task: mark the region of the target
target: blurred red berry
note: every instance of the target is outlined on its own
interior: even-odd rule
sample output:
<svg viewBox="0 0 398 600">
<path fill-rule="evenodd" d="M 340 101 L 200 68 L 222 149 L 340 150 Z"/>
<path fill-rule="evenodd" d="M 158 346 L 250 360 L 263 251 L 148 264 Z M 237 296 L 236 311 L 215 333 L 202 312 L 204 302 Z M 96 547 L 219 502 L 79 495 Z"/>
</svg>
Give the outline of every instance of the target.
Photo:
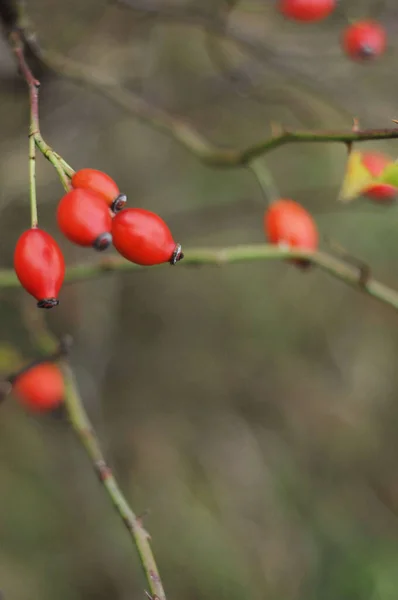
<svg viewBox="0 0 398 600">
<path fill-rule="evenodd" d="M 63 376 L 58 366 L 50 362 L 46 362 L 30 368 L 19 375 L 13 383 L 13 392 L 22 404 L 28 408 L 35 411 L 41 411 L 52 410 L 61 404 L 64 398 L 65 389 Z"/>
<path fill-rule="evenodd" d="M 305 250 L 316 251 L 318 246 L 318 232 L 314 221 L 311 216 L 301 205 L 294 201 L 289 199 L 280 199 L 270 205 L 266 211 L 264 217 L 264 230 L 269 242 L 272 244 Z M 293 259 L 295 263 L 304 266 L 309 265 L 307 260 Z"/>
<path fill-rule="evenodd" d="M 112 229 L 113 243 L 118 252 L 126 259 L 136 264 L 149 266 L 168 262 L 174 264 L 183 258 L 180 245 L 176 244 L 166 223 L 155 213 L 140 208 L 129 208 L 118 212 L 112 220 Z"/>
<path fill-rule="evenodd" d="M 286 18 L 304 22 L 312 22 L 321 20 L 329 16 L 337 6 L 337 0 L 279 0 L 279 10 Z"/>
<path fill-rule="evenodd" d="M 16 274 L 21 284 L 28 293 L 35 297 L 40 308 L 51 308 L 59 303 L 57 298 L 63 282 L 65 273 L 65 265 L 63 255 L 56 241 L 46 232 L 38 228 L 31 228 L 23 233 L 18 240 L 14 254 L 14 266 Z"/>
<path fill-rule="evenodd" d="M 386 47 L 387 41 L 386 31 L 382 25 L 375 21 L 365 20 L 353 24 L 347 27 L 343 33 L 342 40 L 342 45 L 345 52 L 349 57 L 355 60 L 365 60 L 374 58 L 384 53 Z"/>
<path fill-rule="evenodd" d="M 367 197 L 375 201 L 390 202 L 396 199 L 398 195 L 398 188 L 390 184 L 386 183 L 373 183 L 362 192 L 362 195 Z"/>
<path fill-rule="evenodd" d="M 391 157 L 380 152 L 372 151 L 367 152 L 363 152 L 361 157 L 362 163 L 373 177 L 378 178 L 382 173 L 386 167 L 394 162 Z"/>
<path fill-rule="evenodd" d="M 111 230 L 112 226 L 112 218 L 109 210 L 109 206 L 104 202 L 103 198 L 94 192 L 84 189 L 73 189 L 64 196 L 59 203 L 57 211 L 57 220 L 59 228 L 64 235 L 72 242 L 78 245 L 86 247 L 92 246 L 99 251 L 105 250 L 112 242 Z"/>
<path fill-rule="evenodd" d="M 118 186 L 112 178 L 103 172 L 101 171 L 89 168 L 85 168 L 78 171 L 72 176 L 71 181 L 72 186 L 76 189 L 78 188 L 92 191 L 103 197 L 106 202 L 113 212 L 118 212 L 125 204 L 127 200 L 126 196 L 120 193 Z"/>
</svg>

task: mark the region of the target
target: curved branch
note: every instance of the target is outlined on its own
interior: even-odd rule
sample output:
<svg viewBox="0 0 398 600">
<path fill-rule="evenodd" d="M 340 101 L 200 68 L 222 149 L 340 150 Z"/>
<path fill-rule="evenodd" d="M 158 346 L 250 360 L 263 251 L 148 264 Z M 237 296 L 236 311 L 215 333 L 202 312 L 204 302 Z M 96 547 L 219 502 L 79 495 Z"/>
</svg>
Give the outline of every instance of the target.
<svg viewBox="0 0 398 600">
<path fill-rule="evenodd" d="M 398 128 L 382 129 L 370 129 L 354 131 L 300 130 L 290 131 L 286 130 L 277 135 L 240 150 L 233 148 L 223 148 L 215 145 L 200 133 L 188 120 L 176 115 L 172 115 L 162 109 L 148 103 L 141 97 L 120 87 L 112 78 L 90 67 L 81 64 L 57 53 L 43 50 L 34 45 L 35 51 L 41 62 L 51 70 L 77 82 L 90 85 L 119 106 L 155 127 L 170 135 L 203 162 L 214 167 L 224 167 L 228 168 L 248 165 L 252 160 L 285 144 L 304 142 L 308 143 L 331 142 L 347 143 L 377 140 L 398 139 Z M 32 37 L 22 32 L 17 22 L 15 26 L 24 41 Z M 219 20 L 213 20 L 217 27 L 222 27 Z M 150 4 L 146 6 L 146 11 L 151 10 Z M 158 8 L 152 10 L 157 12 Z"/>
</svg>

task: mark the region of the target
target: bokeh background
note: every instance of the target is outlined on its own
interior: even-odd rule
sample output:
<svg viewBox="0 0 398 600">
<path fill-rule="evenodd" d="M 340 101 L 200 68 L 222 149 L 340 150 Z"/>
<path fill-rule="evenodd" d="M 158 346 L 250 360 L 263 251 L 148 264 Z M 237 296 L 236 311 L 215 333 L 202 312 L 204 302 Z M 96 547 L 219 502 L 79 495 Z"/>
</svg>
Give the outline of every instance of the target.
<svg viewBox="0 0 398 600">
<path fill-rule="evenodd" d="M 106 455 L 137 514 L 150 510 L 145 520 L 169 598 L 176 600 L 336 600 L 396 600 L 398 592 L 398 402 L 398 314 L 316 269 L 305 274 L 286 263 L 272 262 L 189 269 L 182 266 L 111 275 L 65 286 L 59 307 L 46 316 L 54 334 L 71 333 L 75 340 L 72 362 L 90 415 L 98 431 Z M 301 25 L 283 21 L 272 0 L 236 2 L 226 22 L 227 31 L 251 41 L 255 54 L 232 42 L 211 41 L 202 28 L 199 13 L 209 22 L 225 16 L 224 2 L 216 0 L 146 2 L 147 7 L 173 8 L 176 15 L 190 15 L 190 23 L 143 14 L 104 0 L 30 0 L 29 14 L 41 44 L 103 73 L 156 106 L 186 118 L 216 144 L 241 147 L 268 137 L 274 121 L 291 128 L 349 128 L 355 115 L 364 127 L 389 127 L 398 116 L 396 79 L 398 11 L 396 1 L 342 0 L 334 16 L 319 24 Z M 61 418 L 31 416 L 11 399 L 0 407 L 0 588 L 6 600 L 124 600 L 144 597 L 145 584 L 134 548 L 67 424 Z M 245 169 L 225 170 L 206 167 L 171 138 L 139 120 L 91 88 L 54 75 L 46 75 L 41 90 L 42 135 L 76 168 L 89 166 L 107 171 L 128 195 L 130 204 L 159 212 L 185 247 L 262 242 L 265 200 L 252 174 Z M 329 236 L 369 263 L 377 277 L 398 289 L 398 207 L 372 207 L 363 200 L 345 208 L 335 203 L 347 155 L 343 145 L 287 145 L 260 160 L 270 170 L 280 194 L 296 199 L 312 212 L 323 236 Z M 28 109 L 26 89 L 4 40 L 0 41 L 0 267 L 11 267 L 15 239 L 29 224 L 27 131 Z M 0 290 L 1 370 L 37 355 L 22 314 L 35 304 L 20 289 Z M 383 58 L 365 65 L 351 63 L 340 51 L 339 38 L 346 21 L 365 16 L 379 17 L 389 32 L 389 50 Z M 56 231 L 55 207 L 63 191 L 51 166 L 38 157 L 38 189 L 41 226 L 56 236 L 70 264 L 99 259 L 95 254 L 72 246 Z M 363 144 L 398 156 L 397 142 Z"/>
</svg>

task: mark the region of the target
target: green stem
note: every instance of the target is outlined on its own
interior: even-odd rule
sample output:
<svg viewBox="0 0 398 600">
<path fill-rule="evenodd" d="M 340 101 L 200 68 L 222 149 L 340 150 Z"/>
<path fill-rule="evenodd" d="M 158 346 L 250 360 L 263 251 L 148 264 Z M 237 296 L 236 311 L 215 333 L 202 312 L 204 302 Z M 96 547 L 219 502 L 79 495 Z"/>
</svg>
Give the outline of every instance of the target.
<svg viewBox="0 0 398 600">
<path fill-rule="evenodd" d="M 64 171 L 70 179 L 75 173 L 75 170 L 56 152 L 54 152 L 54 154 L 61 164 L 62 167 Z"/>
<path fill-rule="evenodd" d="M 70 421 L 77 436 L 85 450 L 114 506 L 132 538 L 138 552 L 142 566 L 144 570 L 152 598 L 160 600 L 166 600 L 165 594 L 155 559 L 149 541 L 149 535 L 143 527 L 140 520 L 131 509 L 110 469 L 106 463 L 97 438 L 88 416 L 84 408 L 73 373 L 67 362 L 63 361 L 61 365 L 65 376 L 66 392 L 66 406 Z"/>
<path fill-rule="evenodd" d="M 272 260 L 283 260 L 295 258 L 307 259 L 327 273 L 336 278 L 391 307 L 398 310 L 398 292 L 379 282 L 369 275 L 364 276 L 364 270 L 353 263 L 352 258 L 348 260 L 322 252 L 312 253 L 295 249 L 291 250 L 268 244 L 257 244 L 253 245 L 241 245 L 223 248 L 198 248 L 184 249 L 184 259 L 175 268 L 195 266 L 221 266 L 236 263 L 252 262 Z M 171 268 L 163 264 L 156 267 L 142 267 L 116 256 L 106 257 L 95 263 L 80 264 L 67 269 L 65 281 L 70 283 L 102 277 L 107 274 L 128 272 L 159 268 Z M 0 270 L 0 289 L 21 287 L 13 270 Z"/>
<path fill-rule="evenodd" d="M 41 134 L 39 128 L 37 128 L 34 133 L 34 138 L 36 146 L 38 147 L 40 151 L 54 167 L 66 192 L 70 191 L 70 186 L 69 179 L 66 174 L 61 161 L 58 156 L 47 143 L 46 143 Z"/>
<path fill-rule="evenodd" d="M 31 228 L 38 228 L 38 213 L 37 208 L 36 185 L 36 149 L 35 142 L 32 131 L 32 121 L 31 124 L 31 128 L 29 136 L 29 168 L 30 190 L 30 200 L 31 222 Z"/>
<path fill-rule="evenodd" d="M 36 191 L 36 165 L 35 136 L 38 125 L 38 92 L 40 84 L 34 77 L 25 60 L 21 44 L 15 44 L 14 51 L 18 59 L 21 71 L 29 88 L 30 108 L 29 150 L 29 169 L 30 193 L 31 228 L 38 228 L 38 217 Z"/>
</svg>

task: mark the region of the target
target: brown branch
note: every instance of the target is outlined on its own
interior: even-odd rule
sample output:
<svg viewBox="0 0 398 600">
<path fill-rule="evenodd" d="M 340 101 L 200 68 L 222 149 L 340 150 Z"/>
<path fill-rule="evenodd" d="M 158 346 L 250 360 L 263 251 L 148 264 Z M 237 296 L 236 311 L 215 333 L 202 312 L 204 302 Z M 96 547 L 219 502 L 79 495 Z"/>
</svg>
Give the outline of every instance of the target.
<svg viewBox="0 0 398 600">
<path fill-rule="evenodd" d="M 355 131 L 300 130 L 292 131 L 287 130 L 278 135 L 256 143 L 240 150 L 233 148 L 223 148 L 213 144 L 205 137 L 187 120 L 176 115 L 172 115 L 158 107 L 149 104 L 141 97 L 120 87 L 111 77 L 106 76 L 102 73 L 73 60 L 55 53 L 41 49 L 39 55 L 44 64 L 51 70 L 80 83 L 88 84 L 96 89 L 119 106 L 146 122 L 162 131 L 166 132 L 203 162 L 212 166 L 229 168 L 248 165 L 252 160 L 281 146 L 290 143 L 349 143 L 376 140 L 398 139 L 398 128 L 370 129 Z M 145 10 L 157 14 L 159 6 L 147 5 Z M 140 6 L 139 10 L 144 10 L 144 3 L 134 1 L 134 7 Z M 220 20 L 213 20 L 214 26 L 220 31 Z M 170 9 L 170 17 L 175 18 L 177 9 Z M 165 7 L 161 15 L 169 8 Z M 199 18 L 195 13 L 195 19 Z"/>
<path fill-rule="evenodd" d="M 40 82 L 35 77 L 27 62 L 25 53 L 27 47 L 26 42 L 26 38 L 19 28 L 15 27 L 9 34 L 9 40 L 11 48 L 17 60 L 20 71 L 28 86 L 30 99 L 30 130 L 29 134 L 34 140 L 34 142 L 44 156 L 49 160 L 56 170 L 65 190 L 69 191 L 69 180 L 64 167 L 64 162 L 45 141 L 41 134 L 40 128 L 39 111 L 39 92 Z M 32 222 L 32 226 L 37 225 L 37 213 L 35 223 Z M 31 190 L 34 182 L 31 181 Z M 35 158 L 30 157 L 32 161 Z"/>
</svg>

